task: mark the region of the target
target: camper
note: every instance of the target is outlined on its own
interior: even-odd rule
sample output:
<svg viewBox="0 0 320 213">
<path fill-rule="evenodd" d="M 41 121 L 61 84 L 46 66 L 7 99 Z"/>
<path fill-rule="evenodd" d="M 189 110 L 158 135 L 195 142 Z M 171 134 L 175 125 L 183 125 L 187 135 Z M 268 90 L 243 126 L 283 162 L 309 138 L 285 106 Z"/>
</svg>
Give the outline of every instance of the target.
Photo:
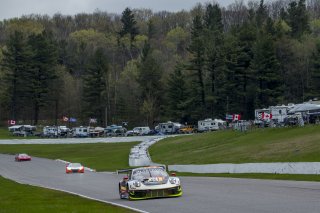
<svg viewBox="0 0 320 213">
<path fill-rule="evenodd" d="M 43 128 L 43 131 L 42 136 L 45 137 L 67 137 L 69 132 L 70 132 L 70 129 L 65 126 L 47 126 Z"/>
<path fill-rule="evenodd" d="M 198 121 L 198 132 L 214 131 L 217 130 L 222 129 L 226 126 L 226 122 L 220 119 L 213 119 L 209 118 L 207 119 Z"/>
<path fill-rule="evenodd" d="M 183 125 L 179 123 L 175 122 L 173 122 L 169 121 L 165 123 L 160 123 L 154 128 L 159 132 L 160 132 L 164 134 L 173 134 L 178 133 L 179 129 L 183 127 Z"/>
<path fill-rule="evenodd" d="M 277 123 L 284 123 L 285 119 L 288 115 L 288 112 L 290 108 L 289 107 L 291 106 L 282 105 L 280 106 L 271 106 L 270 108 L 270 112 L 272 115 L 272 120 L 276 122 Z"/>
<path fill-rule="evenodd" d="M 45 137 L 59 137 L 61 133 L 61 131 L 59 127 L 57 126 L 45 126 L 43 129 L 43 131 L 42 136 Z"/>
<path fill-rule="evenodd" d="M 15 125 L 13 126 L 12 126 L 8 128 L 11 133 L 15 136 L 22 136 L 26 137 L 27 136 L 34 135 L 35 130 L 36 132 L 36 127 L 31 125 Z"/>
<path fill-rule="evenodd" d="M 73 137 L 87 137 L 89 136 L 90 128 L 88 127 L 79 126 L 81 127 L 77 127 L 73 128 Z"/>
</svg>

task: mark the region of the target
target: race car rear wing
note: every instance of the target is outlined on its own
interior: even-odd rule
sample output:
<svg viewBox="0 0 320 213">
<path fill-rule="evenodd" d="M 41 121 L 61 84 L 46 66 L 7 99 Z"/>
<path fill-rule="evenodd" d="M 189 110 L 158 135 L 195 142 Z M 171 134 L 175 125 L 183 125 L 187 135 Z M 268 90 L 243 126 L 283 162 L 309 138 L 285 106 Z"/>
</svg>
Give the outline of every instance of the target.
<svg viewBox="0 0 320 213">
<path fill-rule="evenodd" d="M 117 170 L 117 174 L 125 174 L 123 173 L 127 174 L 133 170 L 131 169 L 120 169 L 122 170 Z"/>
</svg>

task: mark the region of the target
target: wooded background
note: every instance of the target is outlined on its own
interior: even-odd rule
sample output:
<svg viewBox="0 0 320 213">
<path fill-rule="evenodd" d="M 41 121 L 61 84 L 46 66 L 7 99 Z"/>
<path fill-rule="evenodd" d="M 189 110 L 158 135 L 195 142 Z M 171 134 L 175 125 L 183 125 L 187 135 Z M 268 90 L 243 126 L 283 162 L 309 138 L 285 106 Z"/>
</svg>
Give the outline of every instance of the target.
<svg viewBox="0 0 320 213">
<path fill-rule="evenodd" d="M 243 119 L 254 119 L 254 109 L 280 104 L 297 103 L 320 97 L 320 0 L 279 0 L 269 2 L 260 1 L 251 1 L 246 4 L 242 1 L 237 1 L 224 9 L 212 2 L 204 5 L 198 4 L 190 11 L 170 12 L 163 11 L 155 13 L 148 9 L 126 8 L 122 14 L 113 14 L 98 10 L 91 14 L 82 13 L 74 16 L 56 14 L 52 17 L 35 14 L 7 20 L 0 22 L 0 119 L 4 126 L 9 119 L 32 124 L 60 124 L 63 116 L 77 118 L 75 125 L 87 125 L 90 118 L 97 118 L 98 125 L 120 124 L 126 120 L 130 126 L 143 125 L 153 126 L 159 122 L 171 120 L 192 123 L 205 118 L 225 118 L 226 114 L 241 114 Z"/>
</svg>

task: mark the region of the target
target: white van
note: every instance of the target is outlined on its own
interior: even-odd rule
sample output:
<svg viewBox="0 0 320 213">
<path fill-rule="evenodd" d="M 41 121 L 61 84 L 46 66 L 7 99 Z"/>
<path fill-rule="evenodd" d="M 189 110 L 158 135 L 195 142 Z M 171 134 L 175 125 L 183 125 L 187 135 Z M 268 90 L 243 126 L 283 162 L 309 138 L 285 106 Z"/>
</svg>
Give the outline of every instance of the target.
<svg viewBox="0 0 320 213">
<path fill-rule="evenodd" d="M 147 135 L 150 131 L 150 128 L 148 127 L 136 127 L 134 128 L 132 129 L 134 130 L 127 131 L 125 135 L 128 136 L 141 135 L 139 136 L 143 135 Z"/>
</svg>

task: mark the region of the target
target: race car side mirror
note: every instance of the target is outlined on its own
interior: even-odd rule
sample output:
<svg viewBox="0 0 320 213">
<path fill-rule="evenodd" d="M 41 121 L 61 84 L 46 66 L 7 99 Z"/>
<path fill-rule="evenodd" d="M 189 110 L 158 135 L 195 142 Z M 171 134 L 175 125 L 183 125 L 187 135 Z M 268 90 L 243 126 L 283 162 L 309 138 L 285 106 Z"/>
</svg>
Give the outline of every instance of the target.
<svg viewBox="0 0 320 213">
<path fill-rule="evenodd" d="M 171 173 L 171 176 L 176 176 L 176 173 Z"/>
</svg>

